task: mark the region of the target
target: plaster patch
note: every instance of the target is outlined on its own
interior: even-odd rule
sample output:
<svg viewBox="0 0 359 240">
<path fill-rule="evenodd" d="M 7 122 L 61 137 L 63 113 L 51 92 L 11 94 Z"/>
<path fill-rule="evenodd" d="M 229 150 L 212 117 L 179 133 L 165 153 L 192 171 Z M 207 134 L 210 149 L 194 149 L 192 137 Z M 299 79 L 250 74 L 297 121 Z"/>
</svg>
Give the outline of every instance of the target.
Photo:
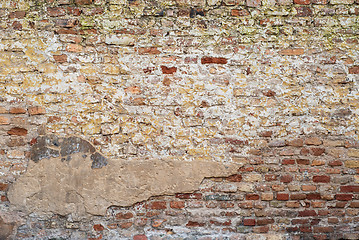
<svg viewBox="0 0 359 240">
<path fill-rule="evenodd" d="M 15 209 L 28 212 L 45 213 L 51 212 L 62 215 L 66 215 L 75 212 L 81 215 L 91 214 L 96 215 L 105 215 L 107 208 L 112 205 L 121 206 L 129 206 L 137 202 L 145 200 L 154 195 L 168 195 L 180 192 L 191 192 L 197 190 L 204 177 L 215 177 L 228 176 L 237 172 L 239 164 L 227 164 L 215 162 L 201 161 L 184 162 L 171 158 L 150 158 L 146 159 L 140 158 L 129 161 L 122 159 L 106 160 L 101 154 L 97 153 L 91 144 L 81 139 L 72 137 L 58 140 L 61 151 L 71 155 L 71 159 L 64 161 L 63 156 L 47 155 L 40 161 L 30 161 L 26 173 L 20 176 L 15 183 L 10 186 L 8 193 L 9 200 Z M 69 142 L 77 143 L 81 142 L 85 148 L 78 145 L 68 146 Z M 53 141 L 47 141 L 44 147 L 53 144 Z M 54 136 L 45 138 L 49 140 Z M 66 149 L 62 147 L 65 143 Z M 94 153 L 91 155 L 85 152 Z"/>
</svg>

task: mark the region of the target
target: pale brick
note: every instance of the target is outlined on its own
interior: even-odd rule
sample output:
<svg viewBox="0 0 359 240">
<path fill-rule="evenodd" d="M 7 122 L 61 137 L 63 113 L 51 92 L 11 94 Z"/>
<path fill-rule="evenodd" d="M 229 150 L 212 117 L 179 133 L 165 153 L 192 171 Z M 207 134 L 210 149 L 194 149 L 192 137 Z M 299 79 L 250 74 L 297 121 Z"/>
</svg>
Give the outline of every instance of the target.
<svg viewBox="0 0 359 240">
<path fill-rule="evenodd" d="M 238 186 L 238 191 L 245 192 L 253 192 L 254 190 L 254 185 L 249 183 L 238 183 L 237 188 Z"/>
<path fill-rule="evenodd" d="M 257 182 L 262 181 L 262 175 L 260 174 L 247 174 L 243 175 L 243 181 L 248 182 Z"/>
<path fill-rule="evenodd" d="M 359 158 L 359 149 L 349 149 L 348 152 L 348 156 L 351 157 Z"/>
<path fill-rule="evenodd" d="M 10 124 L 10 119 L 7 117 L 0 116 L 0 125 L 6 125 Z"/>
</svg>

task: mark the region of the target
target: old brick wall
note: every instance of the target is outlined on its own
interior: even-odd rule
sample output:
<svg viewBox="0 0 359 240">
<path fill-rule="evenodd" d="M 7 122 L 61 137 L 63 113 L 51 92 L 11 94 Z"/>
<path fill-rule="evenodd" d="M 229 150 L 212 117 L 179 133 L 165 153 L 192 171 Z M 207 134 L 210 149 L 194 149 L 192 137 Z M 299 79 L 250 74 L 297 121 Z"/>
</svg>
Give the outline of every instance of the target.
<svg viewBox="0 0 359 240">
<path fill-rule="evenodd" d="M 358 89 L 359 73 L 359 0 L 110 0 L 0 0 L 0 239 L 301 239 L 359 239 L 359 93 Z M 88 182 L 92 184 L 85 193 L 80 191 Z M 72 185 L 61 187 L 66 178 Z"/>
</svg>

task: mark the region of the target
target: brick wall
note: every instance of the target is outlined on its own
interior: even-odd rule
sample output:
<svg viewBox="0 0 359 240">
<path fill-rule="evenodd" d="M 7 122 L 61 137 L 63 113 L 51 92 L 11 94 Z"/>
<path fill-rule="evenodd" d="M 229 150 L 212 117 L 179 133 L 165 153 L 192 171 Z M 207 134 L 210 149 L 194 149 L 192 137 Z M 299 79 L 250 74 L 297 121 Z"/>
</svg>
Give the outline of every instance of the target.
<svg viewBox="0 0 359 240">
<path fill-rule="evenodd" d="M 0 239 L 278 239 L 359 239 L 359 140 L 358 136 L 359 76 L 359 0 L 194 0 L 142 0 L 22 0 L 16 1 L 0 0 Z M 131 161 L 150 158 L 170 158 L 185 162 L 207 161 L 239 164 L 234 176 L 207 176 L 196 191 L 171 194 L 153 194 L 150 199 L 130 206 L 109 206 L 105 216 L 71 214 L 64 216 L 54 213 L 34 213 L 15 210 L 6 195 L 13 183 L 25 173 L 39 137 L 46 135 L 61 137 L 76 136 L 89 142 L 108 159 Z M 117 186 L 100 186 L 109 190 Z"/>
</svg>

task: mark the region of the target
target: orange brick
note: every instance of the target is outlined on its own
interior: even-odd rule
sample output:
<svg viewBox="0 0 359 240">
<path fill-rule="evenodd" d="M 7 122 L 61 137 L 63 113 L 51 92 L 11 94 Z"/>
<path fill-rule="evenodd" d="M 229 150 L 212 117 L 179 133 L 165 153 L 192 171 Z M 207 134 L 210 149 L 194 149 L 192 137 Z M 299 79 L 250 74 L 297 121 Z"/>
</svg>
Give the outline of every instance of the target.
<svg viewBox="0 0 359 240">
<path fill-rule="evenodd" d="M 280 51 L 279 54 L 283 55 L 292 56 L 300 55 L 304 54 L 304 49 L 300 48 L 296 48 L 292 49 L 285 49 Z"/>
<path fill-rule="evenodd" d="M 183 201 L 171 201 L 170 203 L 170 207 L 173 208 L 177 209 L 181 209 L 185 207 L 185 202 Z"/>
<path fill-rule="evenodd" d="M 300 188 L 304 191 L 314 191 L 318 188 L 316 186 L 312 185 L 304 185 Z"/>
<path fill-rule="evenodd" d="M 69 52 L 81 52 L 83 51 L 83 47 L 81 45 L 77 44 L 69 44 L 68 46 L 67 44 L 66 50 Z"/>
<path fill-rule="evenodd" d="M 24 114 L 26 113 L 26 109 L 19 107 L 13 107 L 15 108 L 11 108 L 10 111 L 11 114 Z"/>
<path fill-rule="evenodd" d="M 6 125 L 10 124 L 10 119 L 7 117 L 0 116 L 0 125 Z"/>
</svg>

